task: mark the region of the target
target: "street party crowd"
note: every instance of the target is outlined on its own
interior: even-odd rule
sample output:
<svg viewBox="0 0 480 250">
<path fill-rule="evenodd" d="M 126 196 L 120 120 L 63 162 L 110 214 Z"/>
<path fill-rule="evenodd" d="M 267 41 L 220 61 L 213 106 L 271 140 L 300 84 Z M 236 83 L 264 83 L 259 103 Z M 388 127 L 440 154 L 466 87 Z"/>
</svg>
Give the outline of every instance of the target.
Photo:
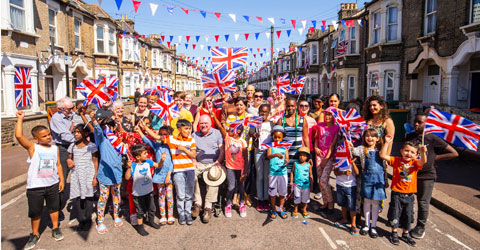
<svg viewBox="0 0 480 250">
<path fill-rule="evenodd" d="M 93 223 L 99 235 L 108 232 L 104 214 L 110 211 L 108 200 L 112 200 L 113 224 L 107 227 L 121 227 L 125 217 L 140 235 L 148 236 L 146 225 L 154 229 L 173 224 L 192 225 L 195 217 L 207 224 L 222 212 L 227 219 L 237 212 L 241 218 L 247 216 L 246 206 L 255 206 L 257 211 L 268 213 L 268 219 L 309 218 L 310 196 L 321 201 L 320 214 L 335 221 L 334 226 L 348 229 L 352 235 L 368 235 L 372 238 L 378 238 L 377 221 L 385 202 L 389 201 L 387 226 L 391 227 L 391 234 L 387 236 L 392 244 L 399 245 L 400 240 L 411 246 L 416 246 L 415 239 L 424 238 L 431 196 L 436 176 L 435 161 L 456 158 L 458 154 L 453 147 L 436 135 L 423 133 L 427 114 L 421 113 L 416 114 L 413 125 L 414 132 L 407 135 L 399 152 L 392 152 L 395 127 L 384 98 L 370 95 L 363 103 L 342 104 L 339 95 L 312 96 L 310 102 L 300 96 L 285 96 L 272 87 L 269 98 L 249 84 L 244 93 L 237 87 L 234 93 L 222 93 L 216 101 L 210 95 L 195 106 L 191 93 L 170 92 L 179 112 L 177 116 L 164 120 L 149 110 L 160 96 L 135 94 L 135 110 L 130 114 L 126 114 L 123 101 L 107 101 L 96 111 L 66 97 L 57 101 L 58 111 L 50 118 L 50 127 L 36 126 L 31 131 L 33 141 L 26 138 L 23 132 L 24 111 L 18 111 L 15 135 L 20 145 L 28 151 L 29 167 L 27 185 L 28 215 L 31 220 L 32 230 L 25 249 L 34 248 L 40 239 L 39 228 L 44 201 L 52 223 L 52 235 L 57 242 L 65 237 L 59 227 L 59 218 L 68 200 L 73 204 L 80 231 L 89 230 Z M 363 122 L 364 126 L 343 126 L 347 112 Z M 335 177 L 335 200 L 329 179 L 333 170 Z M 411 226 L 414 221 L 414 200 L 416 196 L 418 206 L 415 227 Z M 341 218 L 334 218 L 334 202 L 341 210 Z M 390 184 L 386 173 L 388 168 L 393 168 L 393 177 Z M 69 194 L 64 193 L 67 177 L 70 172 Z M 157 206 L 161 218 L 156 222 Z M 119 210 L 127 205 L 129 211 Z"/>
</svg>

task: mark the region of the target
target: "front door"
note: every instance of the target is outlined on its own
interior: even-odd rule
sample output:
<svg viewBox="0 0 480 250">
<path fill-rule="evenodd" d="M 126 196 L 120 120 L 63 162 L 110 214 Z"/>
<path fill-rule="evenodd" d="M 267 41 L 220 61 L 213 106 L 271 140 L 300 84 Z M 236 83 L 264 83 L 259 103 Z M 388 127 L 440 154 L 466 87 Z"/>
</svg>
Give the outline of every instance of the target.
<svg viewBox="0 0 480 250">
<path fill-rule="evenodd" d="M 440 103 L 440 95 L 441 83 L 440 68 L 436 65 L 429 65 L 427 70 L 425 79 L 424 80 L 424 92 L 423 102 L 426 103 L 436 103 L 436 104 Z"/>
<path fill-rule="evenodd" d="M 470 94 L 470 108 L 480 108 L 480 98 L 478 98 L 478 94 L 480 93 L 480 73 L 472 73 L 471 87 Z"/>
</svg>

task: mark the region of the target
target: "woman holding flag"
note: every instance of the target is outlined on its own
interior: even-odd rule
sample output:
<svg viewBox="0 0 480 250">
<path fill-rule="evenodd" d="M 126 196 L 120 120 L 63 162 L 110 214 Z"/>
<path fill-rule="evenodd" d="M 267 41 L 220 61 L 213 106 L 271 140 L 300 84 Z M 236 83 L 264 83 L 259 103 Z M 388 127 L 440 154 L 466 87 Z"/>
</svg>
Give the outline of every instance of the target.
<svg viewBox="0 0 480 250">
<path fill-rule="evenodd" d="M 384 140 L 385 136 L 388 136 L 394 138 L 395 131 L 395 127 L 393 121 L 389 116 L 388 108 L 384 99 L 380 96 L 371 96 L 367 98 L 364 104 L 363 111 L 363 117 L 367 124 L 369 128 L 376 129 L 380 137 Z M 390 154 L 391 150 L 391 145 L 387 153 Z"/>
</svg>

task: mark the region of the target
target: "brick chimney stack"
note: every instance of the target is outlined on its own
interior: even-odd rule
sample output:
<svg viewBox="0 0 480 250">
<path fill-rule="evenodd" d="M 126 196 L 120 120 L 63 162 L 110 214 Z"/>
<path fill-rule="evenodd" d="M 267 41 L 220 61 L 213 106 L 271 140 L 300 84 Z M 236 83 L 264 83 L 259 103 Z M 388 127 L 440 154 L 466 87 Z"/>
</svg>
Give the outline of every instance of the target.
<svg viewBox="0 0 480 250">
<path fill-rule="evenodd" d="M 352 16 L 358 12 L 357 4 L 355 3 L 342 3 L 341 5 L 341 9 L 338 13 L 338 20 L 341 20 Z"/>
</svg>

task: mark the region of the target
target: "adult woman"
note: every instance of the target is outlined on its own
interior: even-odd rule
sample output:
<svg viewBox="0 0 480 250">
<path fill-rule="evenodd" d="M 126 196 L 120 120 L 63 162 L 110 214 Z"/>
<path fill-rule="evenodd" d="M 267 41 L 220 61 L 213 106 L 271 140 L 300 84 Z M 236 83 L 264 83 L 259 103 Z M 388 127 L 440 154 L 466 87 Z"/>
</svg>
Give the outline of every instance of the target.
<svg viewBox="0 0 480 250">
<path fill-rule="evenodd" d="M 382 97 L 378 96 L 369 96 L 365 102 L 363 108 L 363 117 L 369 127 L 375 129 L 378 133 L 383 139 L 387 136 L 394 137 L 395 131 L 395 127 L 393 121 L 389 116 L 388 108 L 385 101 Z M 391 143 L 387 153 L 390 154 L 391 150 Z"/>
<path fill-rule="evenodd" d="M 277 125 L 281 125 L 285 130 L 285 134 L 284 141 L 293 141 L 292 145 L 289 149 L 289 162 L 287 165 L 288 172 L 290 172 L 294 163 L 294 162 L 298 161 L 296 153 L 301 146 L 302 148 L 302 144 L 308 147 L 310 146 L 310 143 L 308 135 L 308 124 L 303 117 L 298 114 L 297 109 L 297 103 L 295 99 L 291 98 L 286 101 L 286 105 L 285 114 L 282 118 L 278 120 Z"/>
<path fill-rule="evenodd" d="M 331 94 L 330 94 L 327 100 L 327 103 L 328 107 L 333 107 L 339 110 L 343 110 L 339 108 L 340 102 L 341 104 L 340 97 L 337 93 L 333 93 Z M 318 117 L 318 122 L 324 122 L 324 116 L 323 111 Z"/>
<path fill-rule="evenodd" d="M 124 116 L 124 105 L 122 101 L 120 100 L 116 100 L 113 104 L 113 114 L 114 112 L 115 121 L 121 132 L 132 132 L 133 128 L 132 123 L 128 117 Z"/>
<path fill-rule="evenodd" d="M 185 98 L 184 102 L 183 107 L 191 112 L 192 116 L 194 116 L 195 118 L 197 111 L 197 106 L 192 104 L 193 100 L 193 95 L 191 93 L 187 93 L 185 97 Z"/>
<path fill-rule="evenodd" d="M 264 97 L 262 91 L 254 91 L 256 92 L 252 95 L 253 101 L 253 103 L 248 107 L 247 112 L 253 115 L 254 116 L 258 116 L 259 114 L 259 108 L 264 102 Z"/>
<path fill-rule="evenodd" d="M 198 131 L 200 129 L 199 126 L 200 117 L 203 115 L 208 115 L 210 116 L 210 112 L 211 112 L 216 115 L 218 120 L 220 120 L 221 116 L 220 118 L 217 113 L 217 109 L 213 107 L 213 101 L 211 96 L 209 97 L 205 97 L 202 102 L 200 106 L 197 110 L 197 111 L 193 125 L 193 129 L 194 131 Z M 211 117 L 210 118 L 212 122 L 211 126 L 213 127 L 211 128 L 215 128 L 215 124 L 214 119 L 215 118 Z"/>
<path fill-rule="evenodd" d="M 137 106 L 131 118 L 131 119 L 133 126 L 134 126 L 138 125 L 135 123 L 135 121 L 145 117 L 148 117 L 150 114 L 150 112 L 148 108 L 148 97 L 145 95 L 141 95 L 138 99 Z"/>
<path fill-rule="evenodd" d="M 323 108 L 325 101 L 323 97 L 319 95 L 314 95 L 312 98 L 312 99 L 314 110 L 311 110 L 308 114 L 308 115 L 316 120 L 318 120 L 318 117 L 322 114 Z"/>
</svg>

